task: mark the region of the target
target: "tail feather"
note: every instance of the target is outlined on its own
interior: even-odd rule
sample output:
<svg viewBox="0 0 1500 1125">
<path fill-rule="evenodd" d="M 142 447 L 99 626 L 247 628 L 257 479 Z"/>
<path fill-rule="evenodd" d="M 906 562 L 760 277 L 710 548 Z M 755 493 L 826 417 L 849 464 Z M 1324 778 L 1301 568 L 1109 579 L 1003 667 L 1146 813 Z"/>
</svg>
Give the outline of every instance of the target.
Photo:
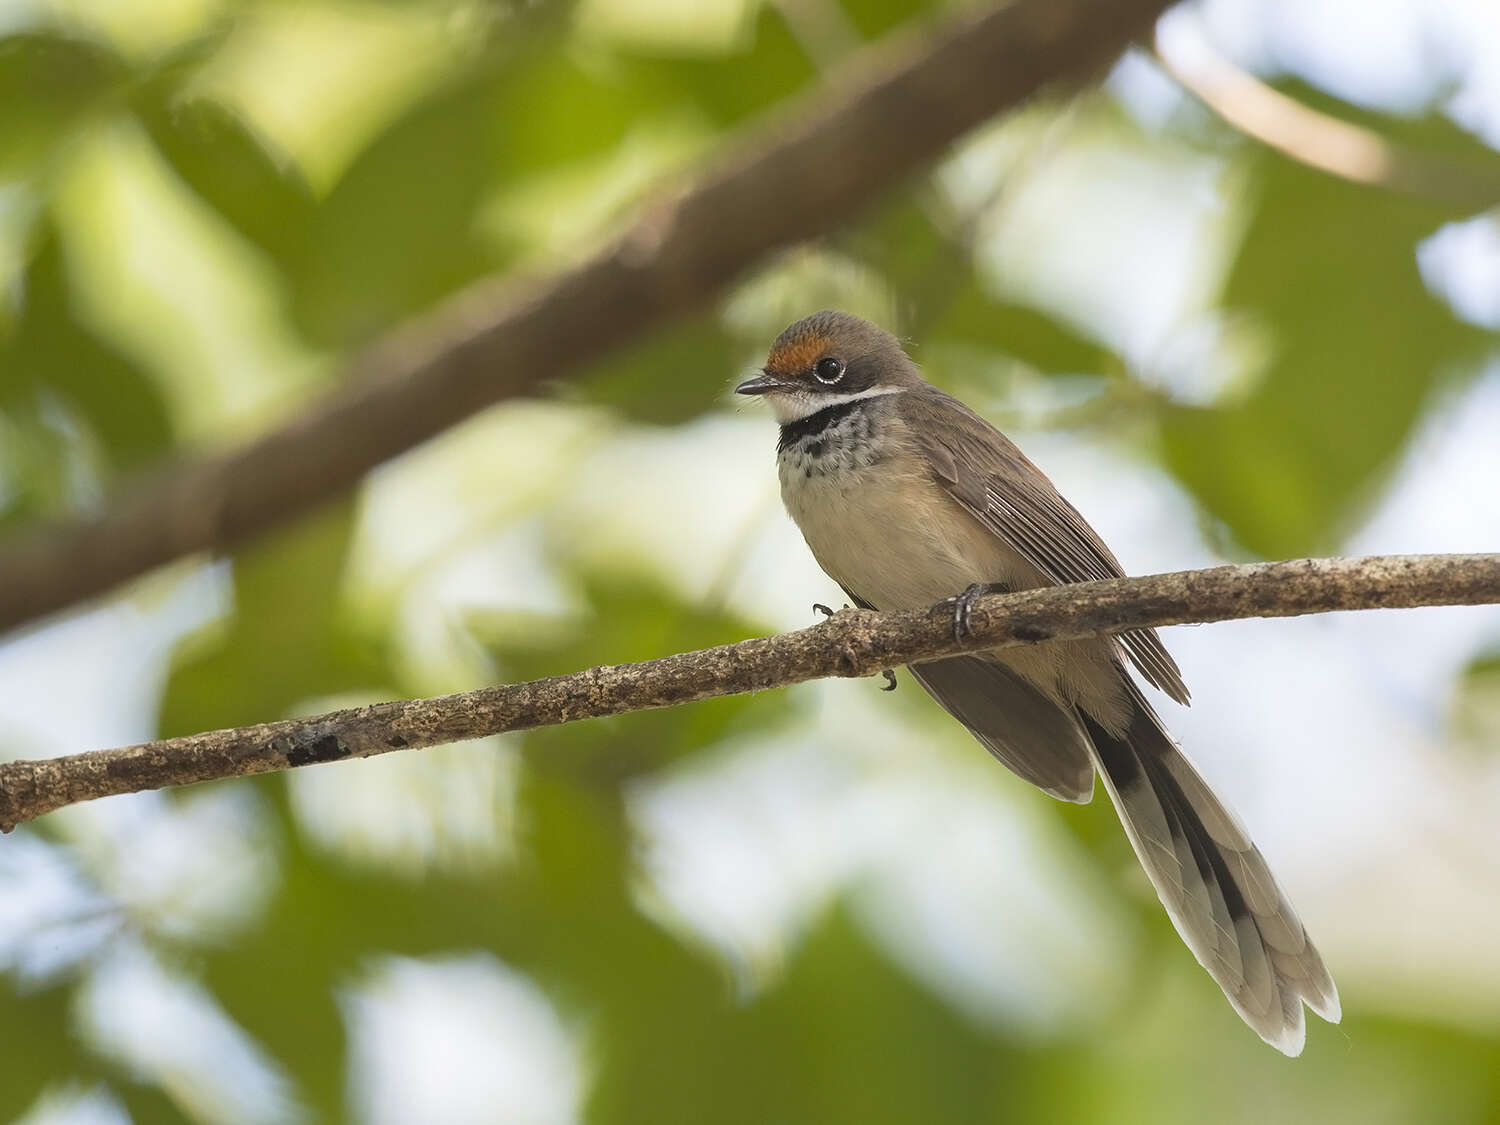
<svg viewBox="0 0 1500 1125">
<path fill-rule="evenodd" d="M 1079 715 L 1090 738 L 1095 761 L 1134 848 L 1179 934 L 1246 1022 L 1268 1043 L 1289 1055 L 1300 1054 L 1305 1038 L 1303 1004 L 1333 1023 L 1341 1017 L 1335 985 L 1297 915 L 1246 831 L 1167 734 L 1145 699 L 1133 690 L 1135 713 L 1123 734 L 1113 734 L 1080 710 Z"/>
</svg>

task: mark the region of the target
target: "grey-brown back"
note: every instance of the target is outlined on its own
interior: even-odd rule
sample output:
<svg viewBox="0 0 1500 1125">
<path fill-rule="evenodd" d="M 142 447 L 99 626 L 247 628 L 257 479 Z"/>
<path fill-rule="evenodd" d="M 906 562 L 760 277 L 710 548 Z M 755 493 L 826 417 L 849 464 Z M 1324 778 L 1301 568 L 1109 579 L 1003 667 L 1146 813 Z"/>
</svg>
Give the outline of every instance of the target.
<svg viewBox="0 0 1500 1125">
<path fill-rule="evenodd" d="M 1034 464 L 1006 436 L 958 400 L 926 383 L 897 397 L 897 405 L 935 479 L 979 522 L 1058 584 L 1124 577 L 1123 568 L 1104 542 Z M 1153 629 L 1124 632 L 1119 639 L 1146 679 L 1181 704 L 1190 698 L 1177 666 Z"/>
</svg>

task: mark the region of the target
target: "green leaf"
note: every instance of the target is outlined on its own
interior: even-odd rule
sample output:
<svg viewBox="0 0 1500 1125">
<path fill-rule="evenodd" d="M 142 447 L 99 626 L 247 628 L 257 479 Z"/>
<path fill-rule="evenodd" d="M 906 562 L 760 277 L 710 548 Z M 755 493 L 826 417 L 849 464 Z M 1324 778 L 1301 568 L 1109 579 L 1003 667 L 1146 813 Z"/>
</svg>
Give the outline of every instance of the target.
<svg viewBox="0 0 1500 1125">
<path fill-rule="evenodd" d="M 682 423 L 702 414 L 723 398 L 735 373 L 752 350 L 722 326 L 713 314 L 704 314 L 689 321 L 654 333 L 644 342 L 615 355 L 589 370 L 577 390 L 586 401 L 607 405 L 634 421 L 663 425 Z"/>
<path fill-rule="evenodd" d="M 1108 348 L 1091 340 L 1050 313 L 1022 303 L 993 297 L 976 271 L 967 246 L 938 230 L 918 188 L 899 194 L 846 238 L 850 252 L 884 278 L 902 302 L 899 331 L 911 333 L 919 351 L 913 352 L 921 362 L 952 346 L 1017 361 L 1043 374 L 1100 374 L 1120 369 L 1120 362 Z M 945 383 L 944 372 L 934 367 L 931 373 Z"/>
<path fill-rule="evenodd" d="M 349 501 L 301 521 L 240 551 L 234 558 L 233 615 L 227 626 L 216 625 L 180 645 L 162 700 L 159 725 L 162 737 L 275 720 L 309 698 L 356 692 L 395 696 L 382 650 L 356 634 L 342 614 L 341 589 L 351 524 Z"/>
<path fill-rule="evenodd" d="M 76 411 L 102 444 L 115 471 L 127 470 L 153 459 L 172 444 L 173 429 L 160 388 L 123 353 L 78 318 L 58 233 L 44 222 L 22 281 L 20 314 L 12 338 L 0 344 L 0 402 L 7 410 L 52 394 Z"/>
<path fill-rule="evenodd" d="M 1245 547 L 1265 557 L 1296 556 L 1330 550 L 1359 515 L 1400 452 L 1436 388 L 1474 362 L 1485 338 L 1460 322 L 1425 288 L 1416 266 L 1415 245 L 1444 221 L 1458 217 L 1449 209 L 1328 177 L 1272 154 L 1262 154 L 1257 171 L 1259 194 L 1222 301 L 1228 309 L 1249 315 L 1268 338 L 1273 353 L 1262 380 L 1245 400 L 1215 408 L 1163 405 L 1160 432 L 1169 468 Z"/>
<path fill-rule="evenodd" d="M 0 995 L 0 1056 L 6 1060 L 3 1079 L 0 1083 L 0 1116 L 9 1121 L 16 1120 L 50 1082 L 76 1076 L 78 1071 L 72 1060 L 77 1053 L 71 1018 L 72 988 L 65 982 L 22 992 L 12 977 L 4 978 L 7 987 Z"/>
<path fill-rule="evenodd" d="M 349 867 L 309 849 L 294 828 L 282 778 L 241 779 L 232 784 L 257 784 L 280 815 L 284 835 L 277 848 L 281 861 L 281 880 L 264 916 L 229 947 L 201 950 L 204 979 L 229 1014 L 295 1076 L 298 1091 L 315 1111 L 313 1120 L 344 1120 L 347 1058 L 337 993 L 359 977 L 371 958 L 382 954 L 417 956 L 451 949 L 501 948 L 510 910 L 508 878 L 493 870 L 461 878 L 435 872 L 418 881 L 384 876 L 365 866 Z M 340 763 L 312 768 L 343 769 L 351 766 Z"/>
<path fill-rule="evenodd" d="M 303 329 L 315 342 L 357 344 L 496 267 L 503 258 L 478 239 L 474 218 L 493 176 L 493 106 L 489 83 L 466 80 L 423 102 L 377 139 L 354 162 L 313 217 L 304 268 L 296 278 L 296 313 Z"/>
<path fill-rule="evenodd" d="M 1454 694 L 1452 724 L 1454 731 L 1468 745 L 1484 753 L 1500 753 L 1500 649 L 1491 649 L 1474 658 L 1460 675 Z"/>
<path fill-rule="evenodd" d="M 80 116 L 96 107 L 123 82 L 125 74 L 122 62 L 99 43 L 54 33 L 32 32 L 0 37 L 0 180 L 30 173 L 67 139 Z"/>
<path fill-rule="evenodd" d="M 964 248 L 954 246 L 934 222 L 930 211 L 923 203 L 921 187 L 915 187 L 895 194 L 840 238 L 840 244 L 847 252 L 883 277 L 904 302 L 902 330 L 926 323 L 972 275 Z"/>
<path fill-rule="evenodd" d="M 810 84 L 817 76 L 816 69 L 789 29 L 776 5 L 757 5 L 757 20 L 744 48 L 729 55 L 706 57 L 652 56 L 641 53 L 622 53 L 621 62 L 627 63 L 638 80 L 662 92 L 659 97 L 674 99 L 678 104 L 692 106 L 718 126 L 727 126 L 768 108 Z"/>
<path fill-rule="evenodd" d="M 1108 348 L 1090 340 L 1049 313 L 1024 304 L 996 299 L 987 294 L 977 279 L 970 279 L 937 315 L 930 338 L 937 343 L 958 343 L 983 348 L 997 355 L 1008 356 L 1037 371 L 1050 374 L 1102 374 L 1119 368 L 1120 362 Z"/>
<path fill-rule="evenodd" d="M 180 177 L 246 238 L 276 259 L 285 268 L 293 267 L 307 251 L 308 233 L 316 206 L 310 190 L 295 168 L 231 108 L 205 97 L 179 102 L 173 91 L 162 89 L 159 96 L 141 100 L 137 110 L 153 142 Z"/>
<path fill-rule="evenodd" d="M 690 949 L 638 911 L 630 894 L 632 842 L 616 790 L 528 772 L 522 792 L 522 810 L 532 848 L 516 897 L 509 904 L 532 912 L 509 946 L 512 959 L 545 983 L 567 1011 L 581 1016 L 592 1030 L 594 1080 L 586 1119 L 602 1123 L 731 1120 L 709 1111 L 717 1103 L 728 1109 L 738 1051 L 731 1046 L 736 1030 L 728 980 L 701 952 Z"/>
<path fill-rule="evenodd" d="M 497 72 L 492 80 L 501 158 L 498 170 L 503 179 L 511 180 L 584 160 L 612 147 L 656 112 L 672 104 L 636 71 L 609 60 L 586 66 L 566 43 L 546 49 L 536 49 Z M 534 107 L 546 107 L 546 112 L 534 112 Z"/>
<path fill-rule="evenodd" d="M 73 461 L 77 451 L 66 430 L 48 422 L 46 410 L 30 403 L 6 405 L 0 413 L 0 536 L 20 531 L 33 522 L 59 517 L 73 510 L 77 505 L 76 482 Z"/>
<path fill-rule="evenodd" d="M 841 908 L 828 914 L 801 947 L 786 977 L 765 1003 L 784 1045 L 780 1071 L 797 1075 L 800 1080 L 784 1087 L 792 1102 L 781 1108 L 780 1119 L 815 1121 L 842 1119 L 887 1125 L 988 1120 L 1002 1103 L 1007 1087 L 1019 1078 L 1005 1048 L 888 960 Z"/>
<path fill-rule="evenodd" d="M 845 0 L 840 6 L 851 23 L 865 40 L 874 40 L 890 33 L 907 23 L 925 22 L 925 17 L 942 7 L 930 0 L 914 3 L 909 0 Z"/>
<path fill-rule="evenodd" d="M 576 671 L 600 664 L 646 660 L 766 634 L 766 628 L 712 609 L 688 605 L 661 588 L 618 577 L 585 576 L 586 616 L 562 637 L 538 631 L 529 623 L 500 619 L 474 622 L 472 627 L 502 668 L 507 680 L 527 680 Z M 727 697 L 534 731 L 527 736 L 527 758 L 538 771 L 586 780 L 589 784 L 614 783 L 653 770 L 737 732 L 760 728 L 784 719 L 791 705 L 785 692 L 770 692 Z"/>
<path fill-rule="evenodd" d="M 737 1006 L 716 995 L 693 1003 L 674 997 L 666 1005 L 648 999 L 633 1030 L 621 1027 L 603 1040 L 608 1050 L 601 1062 L 588 1117 L 607 1125 L 792 1122 L 855 1121 L 894 1125 L 1003 1120 L 1002 1110 L 1028 1085 L 1019 1054 L 973 1025 L 891 963 L 840 909 L 826 915 L 794 954 L 785 977 L 761 998 Z"/>
</svg>

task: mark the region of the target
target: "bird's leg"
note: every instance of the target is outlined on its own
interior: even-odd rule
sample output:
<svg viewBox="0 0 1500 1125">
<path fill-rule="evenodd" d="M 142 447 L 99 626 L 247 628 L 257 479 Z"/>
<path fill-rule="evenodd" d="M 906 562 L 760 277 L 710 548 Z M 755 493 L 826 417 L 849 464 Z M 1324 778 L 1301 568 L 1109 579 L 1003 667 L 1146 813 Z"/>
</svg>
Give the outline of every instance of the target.
<svg viewBox="0 0 1500 1125">
<path fill-rule="evenodd" d="M 952 607 L 952 628 L 954 639 L 961 643 L 967 641 L 972 634 L 971 619 L 973 605 L 983 594 L 1008 592 L 1008 588 L 1002 584 L 973 583 L 962 593 L 944 600 L 941 604 Z"/>
</svg>

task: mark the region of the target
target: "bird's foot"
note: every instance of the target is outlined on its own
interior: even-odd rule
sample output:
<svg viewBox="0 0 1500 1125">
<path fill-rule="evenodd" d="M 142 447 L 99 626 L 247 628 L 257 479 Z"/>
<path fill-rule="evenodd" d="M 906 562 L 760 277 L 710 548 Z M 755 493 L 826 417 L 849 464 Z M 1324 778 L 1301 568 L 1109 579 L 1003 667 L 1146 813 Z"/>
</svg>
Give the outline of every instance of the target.
<svg viewBox="0 0 1500 1125">
<path fill-rule="evenodd" d="M 984 594 L 994 592 L 1003 592 L 1003 587 L 994 584 L 974 583 L 961 593 L 947 599 L 939 604 L 952 607 L 952 630 L 955 641 L 962 643 L 968 641 L 972 635 L 971 617 L 974 604 Z"/>
<path fill-rule="evenodd" d="M 832 617 L 835 612 L 832 608 L 824 604 L 816 602 L 812 604 L 812 608 L 815 614 L 820 614 L 826 617 Z"/>
</svg>

